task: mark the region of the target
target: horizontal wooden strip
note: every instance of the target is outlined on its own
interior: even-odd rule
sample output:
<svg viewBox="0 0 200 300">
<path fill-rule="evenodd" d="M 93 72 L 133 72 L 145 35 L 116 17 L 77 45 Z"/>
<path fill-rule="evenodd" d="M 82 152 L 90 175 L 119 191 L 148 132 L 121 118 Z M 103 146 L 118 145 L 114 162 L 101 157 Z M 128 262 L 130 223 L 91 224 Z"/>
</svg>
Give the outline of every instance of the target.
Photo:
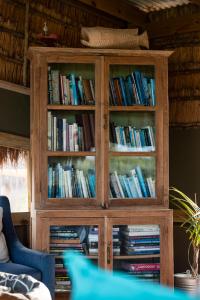
<svg viewBox="0 0 200 300">
<path fill-rule="evenodd" d="M 19 85 L 6 81 L 0 80 L 0 88 L 1 88 L 12 91 L 16 92 L 21 94 L 30 95 L 30 88 L 29 88 Z"/>
<path fill-rule="evenodd" d="M 25 137 L 20 136 L 6 133 L 2 132 L 0 132 L 0 146 L 2 146 L 10 148 L 20 149 L 28 151 L 30 150 L 30 139 Z"/>
<path fill-rule="evenodd" d="M 16 213 L 12 213 L 12 220 L 14 225 L 29 225 L 30 223 L 30 212 L 14 212 Z"/>
</svg>

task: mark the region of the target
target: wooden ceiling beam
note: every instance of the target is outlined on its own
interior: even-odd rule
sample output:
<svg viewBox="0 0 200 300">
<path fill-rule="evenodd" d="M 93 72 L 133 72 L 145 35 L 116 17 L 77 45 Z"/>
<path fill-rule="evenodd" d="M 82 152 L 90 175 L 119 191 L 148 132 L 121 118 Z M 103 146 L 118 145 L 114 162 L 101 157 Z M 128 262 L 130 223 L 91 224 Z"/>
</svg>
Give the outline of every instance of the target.
<svg viewBox="0 0 200 300">
<path fill-rule="evenodd" d="M 151 22 L 152 23 L 147 23 L 146 28 L 148 32 L 150 38 L 156 38 L 168 36 L 175 34 L 199 31 L 200 29 L 200 13 L 198 12 L 199 13 L 190 14 L 182 16 L 178 16 L 169 18 L 164 21 L 162 20 L 161 22 L 157 21 Z"/>
<path fill-rule="evenodd" d="M 129 2 L 126 0 L 121 0 L 120 2 L 115 0 L 79 0 L 79 2 L 83 3 L 89 6 L 102 11 L 109 14 L 113 16 L 121 19 L 136 26 L 143 26 L 146 20 L 146 14 L 135 7 Z"/>
</svg>

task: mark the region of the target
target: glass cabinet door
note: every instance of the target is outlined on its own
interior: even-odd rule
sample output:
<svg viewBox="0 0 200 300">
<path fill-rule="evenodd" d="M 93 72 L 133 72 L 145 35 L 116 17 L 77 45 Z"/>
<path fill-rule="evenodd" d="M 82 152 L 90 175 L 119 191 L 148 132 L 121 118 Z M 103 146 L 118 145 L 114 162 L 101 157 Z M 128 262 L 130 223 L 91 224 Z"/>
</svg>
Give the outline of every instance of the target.
<svg viewBox="0 0 200 300">
<path fill-rule="evenodd" d="M 97 221 L 91 220 L 81 219 L 77 220 L 68 218 L 67 220 L 62 220 L 56 219 L 48 223 L 50 224 L 45 224 L 47 230 L 47 234 L 46 241 L 44 241 L 48 246 L 48 251 L 55 256 L 55 292 L 70 292 L 72 284 L 70 276 L 68 272 L 66 264 L 64 262 L 64 254 L 68 251 L 72 251 L 86 256 L 96 265 L 103 266 L 103 258 L 102 260 L 103 252 L 104 237 L 103 234 L 102 221 L 96 220 Z"/>
<path fill-rule="evenodd" d="M 105 180 L 109 183 L 106 186 L 104 196 L 107 202 L 107 206 L 142 205 L 161 204 L 163 200 L 162 195 L 163 191 L 162 188 L 164 179 L 163 170 L 163 155 L 162 150 L 163 144 L 162 137 L 163 124 L 163 112 L 160 105 L 159 92 L 159 77 L 157 77 L 157 65 L 155 65 L 149 60 L 133 58 L 122 58 L 114 57 L 106 59 L 105 72 L 107 80 L 105 94 L 105 104 L 103 108 L 104 116 L 104 133 L 106 137 L 104 146 L 105 168 L 104 166 Z M 105 119 L 105 115 L 109 116 Z"/>
<path fill-rule="evenodd" d="M 63 207 L 87 205 L 96 206 L 100 198 L 97 194 L 100 175 L 97 171 L 100 163 L 100 141 L 97 137 L 97 129 L 99 128 L 100 118 L 98 113 L 100 110 L 100 94 L 99 81 L 100 71 L 99 58 L 89 57 L 69 57 L 65 56 L 56 63 L 52 62 L 47 63 L 46 74 L 46 87 L 43 92 L 45 101 L 42 102 L 42 115 L 46 117 L 46 123 L 41 119 L 47 137 L 41 141 L 41 147 L 44 158 L 40 163 L 44 166 L 41 168 L 42 176 L 42 191 L 45 201 L 45 207 Z"/>
<path fill-rule="evenodd" d="M 109 235 L 107 247 L 107 267 L 112 270 L 120 272 L 129 278 L 139 278 L 141 281 L 167 284 L 172 282 L 173 263 L 168 254 L 171 254 L 170 235 L 165 242 L 162 236 L 163 232 L 167 232 L 165 226 L 169 225 L 163 223 L 160 218 L 146 216 L 141 218 L 137 217 L 126 218 L 109 219 L 108 235 Z M 161 244 L 166 242 L 166 244 Z M 166 273 L 169 269 L 170 271 Z"/>
</svg>

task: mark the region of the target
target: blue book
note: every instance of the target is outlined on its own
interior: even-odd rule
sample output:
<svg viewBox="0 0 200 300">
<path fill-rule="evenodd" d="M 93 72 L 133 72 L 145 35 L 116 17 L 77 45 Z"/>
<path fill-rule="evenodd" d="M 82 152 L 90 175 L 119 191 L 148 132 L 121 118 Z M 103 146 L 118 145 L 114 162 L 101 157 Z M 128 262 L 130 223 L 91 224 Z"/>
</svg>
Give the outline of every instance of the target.
<svg viewBox="0 0 200 300">
<path fill-rule="evenodd" d="M 128 196 L 128 198 L 133 198 L 133 196 L 131 190 L 129 186 L 129 179 L 124 175 L 125 176 L 121 176 L 123 177 L 124 185 L 125 185 Z"/>
<path fill-rule="evenodd" d="M 133 177 L 129 177 L 128 180 L 129 187 L 132 195 L 132 198 L 138 198 L 139 197 L 135 184 Z"/>
<path fill-rule="evenodd" d="M 117 97 L 114 85 L 113 79 L 110 79 L 109 83 L 110 87 L 110 91 L 112 100 L 114 100 L 111 102 L 114 102 L 110 105 L 115 105 L 116 107 L 117 103 Z"/>
<path fill-rule="evenodd" d="M 141 166 L 136 166 L 135 171 L 136 169 L 136 172 L 140 185 L 142 193 L 144 197 L 148 197 L 151 195 L 149 194 L 148 193 L 148 192 L 146 188 L 145 179 L 142 173 L 142 171 L 140 167 Z"/>
<path fill-rule="evenodd" d="M 121 186 L 124 193 L 125 198 L 126 198 L 130 197 L 128 196 L 128 192 L 125 184 L 123 178 L 125 176 L 121 175 L 118 175 Z"/>
<path fill-rule="evenodd" d="M 71 104 L 74 105 L 78 105 L 78 97 L 76 85 L 75 75 L 74 74 L 70 74 L 69 76 L 70 84 L 70 89 L 73 103 Z"/>
<path fill-rule="evenodd" d="M 124 128 L 120 126 L 119 128 L 120 136 L 120 143 L 121 145 L 125 145 L 124 134 Z"/>
<path fill-rule="evenodd" d="M 149 99 L 149 95 L 148 82 L 148 78 L 143 76 L 142 74 L 141 76 L 142 82 L 144 94 L 144 97 L 145 105 L 149 106 L 150 104 Z"/>
<path fill-rule="evenodd" d="M 155 79 L 154 78 L 150 78 L 150 90 L 152 102 L 152 106 L 155 106 L 156 104 L 155 89 Z"/>
<path fill-rule="evenodd" d="M 63 120 L 59 118 L 57 118 L 57 149 L 58 151 L 62 151 L 63 149 Z"/>
<path fill-rule="evenodd" d="M 144 132 L 142 129 L 139 129 L 139 132 L 141 144 L 142 147 L 145 147 L 146 145 L 145 137 Z"/>
<path fill-rule="evenodd" d="M 138 104 L 142 104 L 144 105 L 143 99 L 144 97 L 142 93 L 141 84 L 140 72 L 138 71 L 134 71 L 133 74 L 133 76 L 135 80 L 136 89 L 138 94 L 139 102 Z"/>
<path fill-rule="evenodd" d="M 122 99 L 123 105 L 125 106 L 129 105 L 128 104 L 126 96 L 125 83 L 125 82 L 123 77 L 119 77 L 119 83 Z"/>
<path fill-rule="evenodd" d="M 89 187 L 91 194 L 91 196 L 95 198 L 96 196 L 96 182 L 95 175 L 95 171 L 91 169 L 89 169 L 88 172 L 88 179 Z"/>
<path fill-rule="evenodd" d="M 125 84 L 126 88 L 127 96 L 128 105 L 132 105 L 136 104 L 136 101 L 133 89 L 133 84 L 131 75 L 129 75 L 126 77 Z"/>
</svg>

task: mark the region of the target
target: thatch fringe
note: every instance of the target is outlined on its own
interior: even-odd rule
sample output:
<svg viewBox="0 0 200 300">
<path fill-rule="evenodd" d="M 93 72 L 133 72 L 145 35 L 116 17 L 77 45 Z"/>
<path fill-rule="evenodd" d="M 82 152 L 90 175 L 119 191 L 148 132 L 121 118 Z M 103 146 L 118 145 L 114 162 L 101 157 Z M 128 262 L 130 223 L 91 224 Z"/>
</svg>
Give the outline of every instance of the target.
<svg viewBox="0 0 200 300">
<path fill-rule="evenodd" d="M 170 107 L 169 105 L 170 111 L 170 115 L 169 113 L 170 119 L 170 124 L 173 125 L 189 126 L 194 125 L 199 126 L 200 124 L 200 97 L 199 100 L 193 101 L 187 100 L 189 101 L 180 101 L 182 100 L 174 101 L 170 102 Z"/>
<path fill-rule="evenodd" d="M 23 157 L 26 157 L 27 155 L 27 151 L 20 149 L 9 148 L 1 146 L 0 147 L 0 167 L 8 161 L 10 161 L 13 165 L 17 164 L 18 160 Z"/>
</svg>

